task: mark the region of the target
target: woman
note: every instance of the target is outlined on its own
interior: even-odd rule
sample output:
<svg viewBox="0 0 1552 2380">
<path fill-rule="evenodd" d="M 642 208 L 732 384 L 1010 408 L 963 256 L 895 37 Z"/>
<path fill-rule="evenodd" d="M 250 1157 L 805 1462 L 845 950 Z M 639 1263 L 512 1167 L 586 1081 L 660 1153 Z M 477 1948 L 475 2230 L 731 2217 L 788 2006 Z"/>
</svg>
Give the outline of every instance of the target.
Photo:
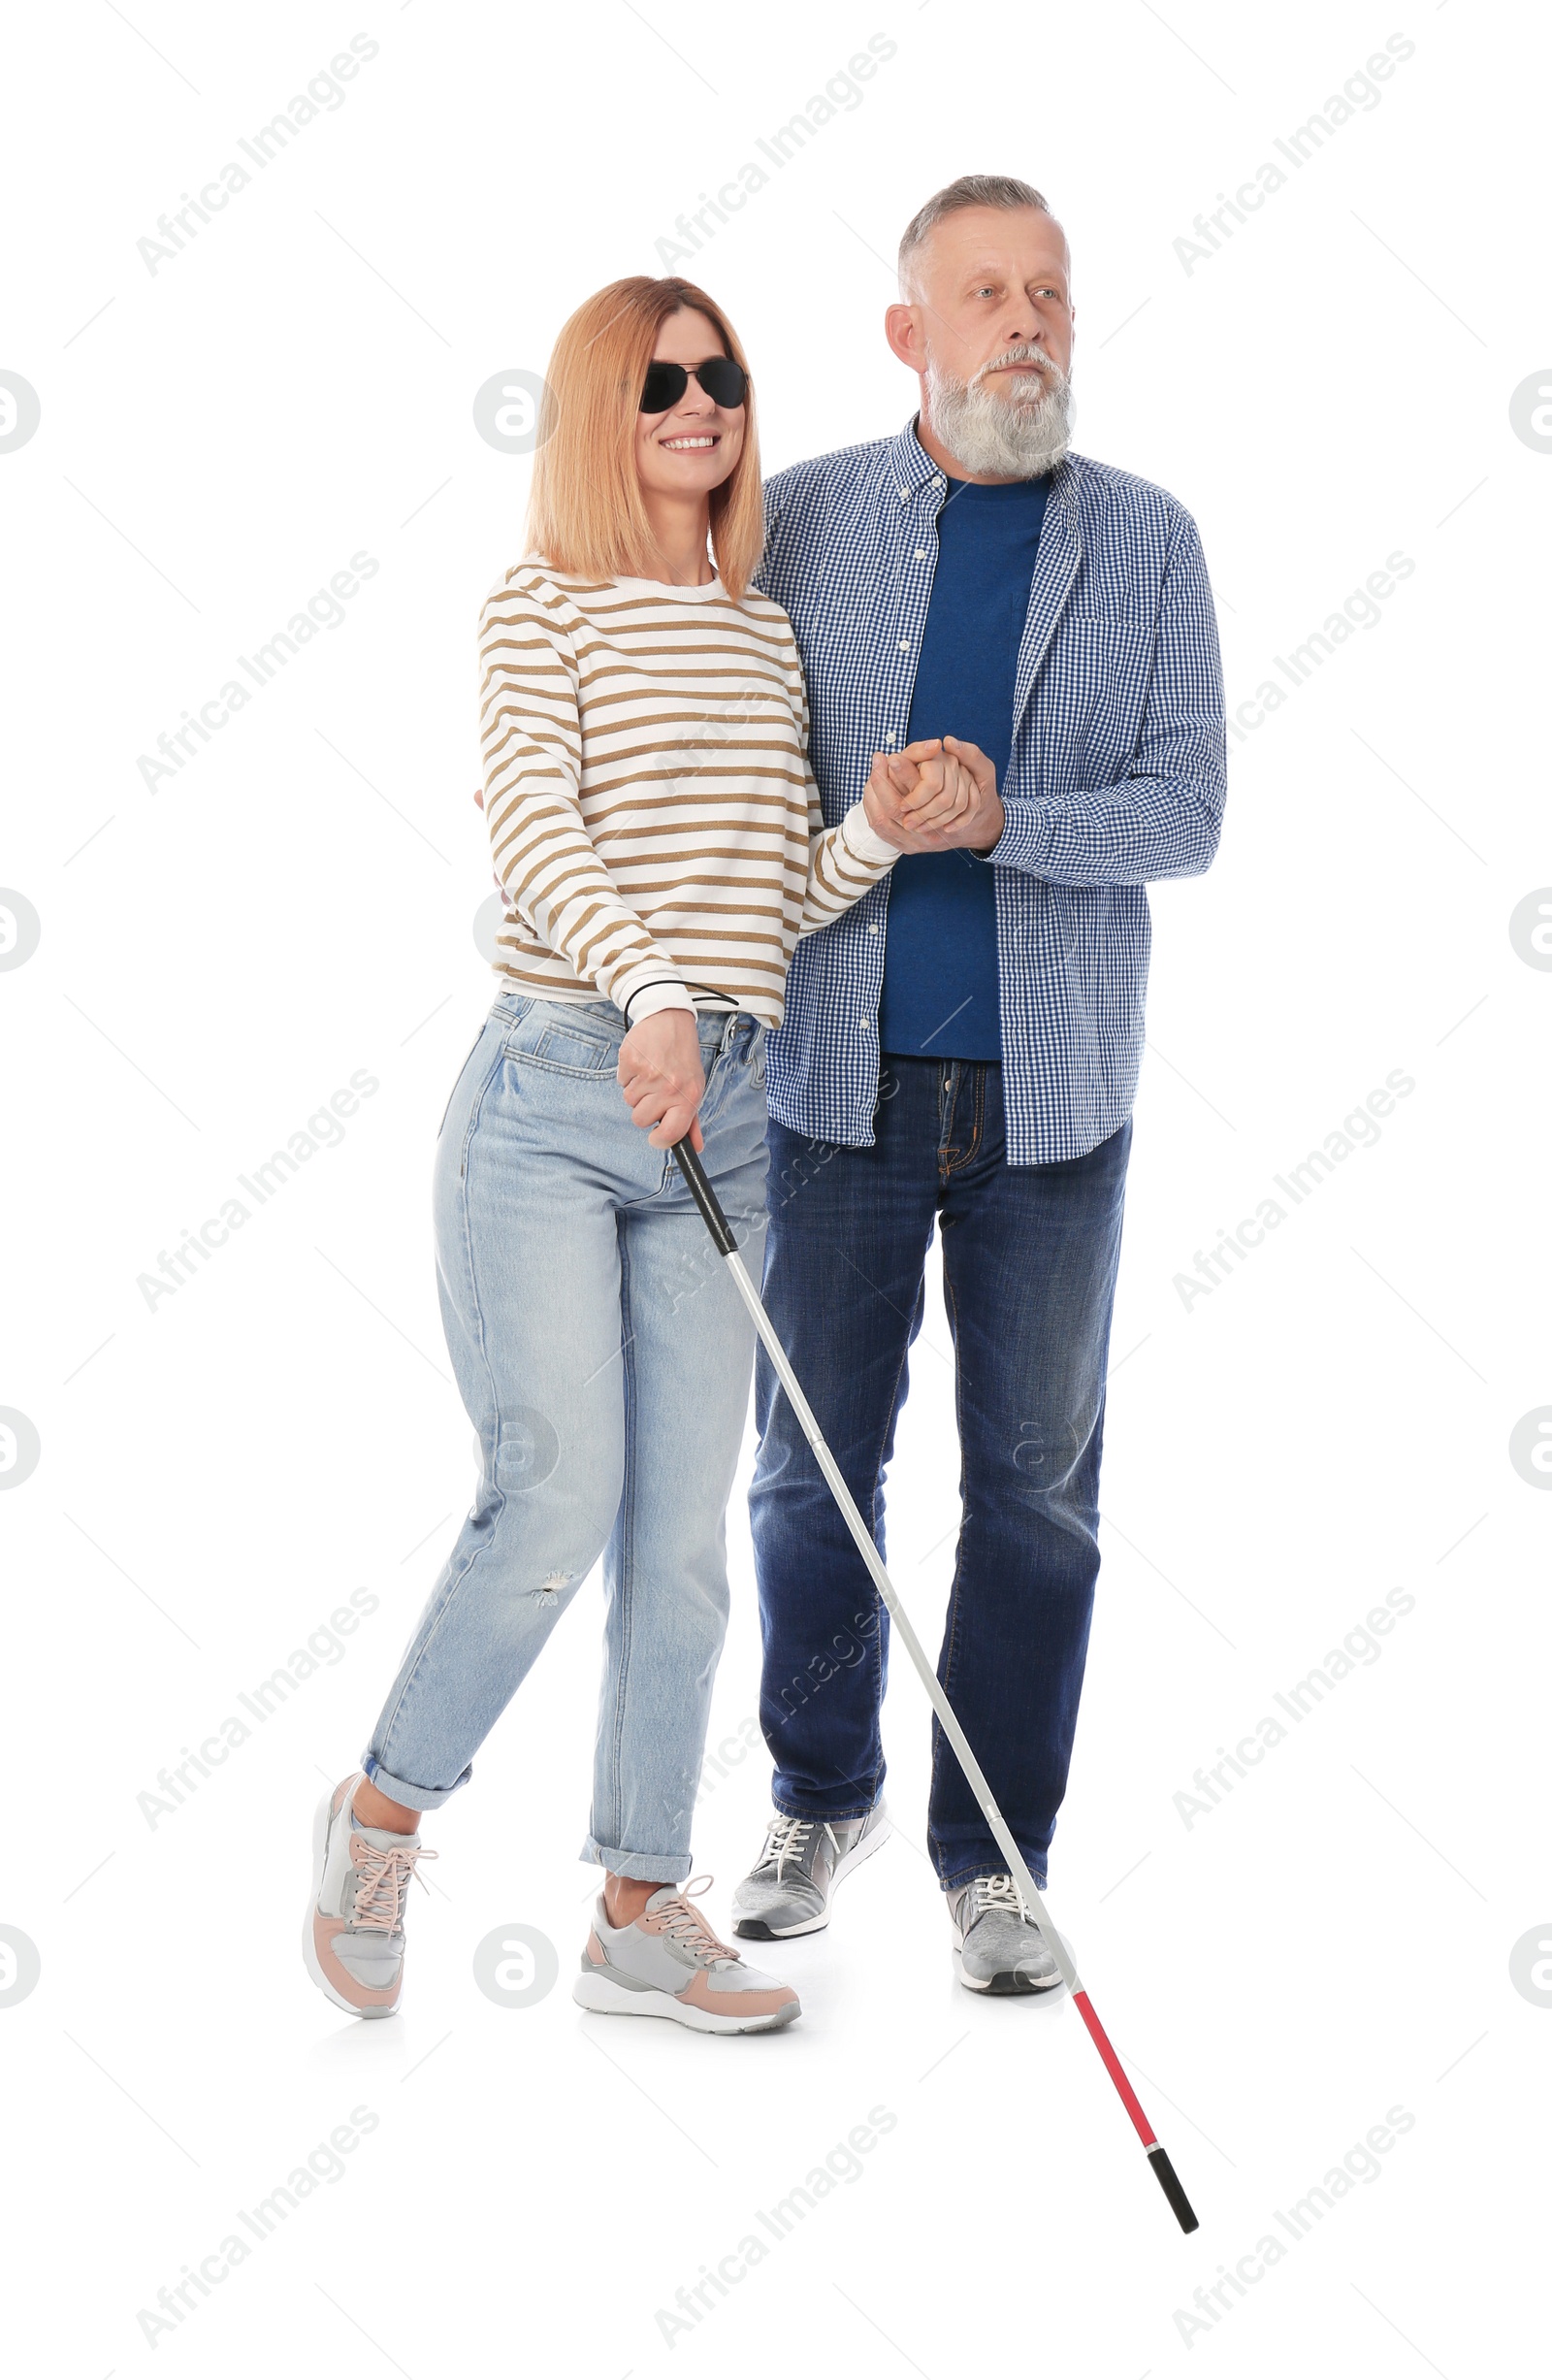
<svg viewBox="0 0 1552 2380">
<path fill-rule="evenodd" d="M 641 277 L 601 289 L 563 328 L 549 371 L 524 559 L 494 587 L 481 612 L 481 725 L 491 853 L 506 902 L 494 1004 L 454 1087 L 436 1143 L 434 1196 L 439 1299 L 458 1386 L 483 1450 L 477 1495 L 412 1638 L 361 1763 L 319 1806 L 305 1949 L 313 1979 L 342 2008 L 380 2016 L 400 2005 L 406 1889 L 422 1849 L 418 1820 L 468 1781 L 476 1751 L 601 1552 L 606 1648 L 586 1857 L 605 1870 L 574 1994 L 591 2010 L 662 2015 L 702 2032 L 766 2031 L 800 2013 L 796 1992 L 753 1969 L 714 1934 L 684 1887 L 710 1697 L 728 1610 L 723 1519 L 743 1434 L 753 1329 L 679 1175 L 670 1147 L 688 1132 L 759 1272 L 766 1162 L 763 1055 L 797 935 L 824 928 L 885 872 L 907 842 L 883 777 L 827 831 L 808 766 L 805 686 L 786 613 L 749 587 L 762 539 L 755 412 L 741 348 L 720 310 L 689 282 Z"/>
</svg>

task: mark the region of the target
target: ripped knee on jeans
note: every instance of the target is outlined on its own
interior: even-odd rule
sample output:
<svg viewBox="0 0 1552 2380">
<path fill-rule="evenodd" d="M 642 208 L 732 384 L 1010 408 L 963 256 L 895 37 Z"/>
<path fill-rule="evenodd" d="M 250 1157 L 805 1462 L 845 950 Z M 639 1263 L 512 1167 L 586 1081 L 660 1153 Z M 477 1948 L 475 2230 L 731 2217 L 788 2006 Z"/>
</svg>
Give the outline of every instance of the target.
<svg viewBox="0 0 1552 2380">
<path fill-rule="evenodd" d="M 535 1590 L 536 1601 L 541 1605 L 554 1605 L 558 1603 L 560 1591 L 572 1583 L 572 1573 L 557 1570 L 548 1574 Z"/>
</svg>

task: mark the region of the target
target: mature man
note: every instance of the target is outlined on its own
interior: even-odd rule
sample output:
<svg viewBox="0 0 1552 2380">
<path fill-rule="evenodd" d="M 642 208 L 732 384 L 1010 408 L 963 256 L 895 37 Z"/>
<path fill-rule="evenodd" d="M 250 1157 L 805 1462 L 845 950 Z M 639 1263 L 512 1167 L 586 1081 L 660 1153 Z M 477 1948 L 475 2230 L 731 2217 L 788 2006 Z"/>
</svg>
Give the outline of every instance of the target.
<svg viewBox="0 0 1552 2380">
<path fill-rule="evenodd" d="M 1224 716 L 1213 606 L 1193 519 L 1160 487 L 1068 451 L 1072 310 L 1067 242 L 1039 192 L 1009 177 L 966 176 L 930 199 L 905 231 L 886 337 L 920 378 L 920 410 L 898 435 L 792 467 L 769 482 L 762 588 L 792 615 L 809 684 L 812 758 L 827 820 L 838 820 L 869 776 L 894 796 L 906 849 L 920 755 L 955 736 L 976 782 L 969 808 L 841 919 L 799 944 L 767 1069 L 772 1164 L 764 1296 L 825 1435 L 883 1548 L 883 1479 L 923 1304 L 924 1256 L 937 1224 L 955 1358 L 962 1517 L 939 1674 L 1038 1884 L 1066 1785 L 1098 1567 L 1097 1500 L 1107 1354 L 1150 940 L 1146 882 L 1205 871 L 1216 849 L 1225 796 Z M 889 1623 L 801 1432 L 760 1354 L 752 1513 L 763 1633 L 761 1723 L 774 1765 L 774 1814 L 760 1858 L 735 1896 L 736 1933 L 763 1940 L 824 1927 L 836 1882 L 886 1836 L 880 1721 Z M 934 1720 L 927 1845 L 949 1906 L 959 1979 L 982 1992 L 1040 1991 L 1058 1980 L 1053 1957 L 1021 1907 L 993 1839 Z"/>
</svg>

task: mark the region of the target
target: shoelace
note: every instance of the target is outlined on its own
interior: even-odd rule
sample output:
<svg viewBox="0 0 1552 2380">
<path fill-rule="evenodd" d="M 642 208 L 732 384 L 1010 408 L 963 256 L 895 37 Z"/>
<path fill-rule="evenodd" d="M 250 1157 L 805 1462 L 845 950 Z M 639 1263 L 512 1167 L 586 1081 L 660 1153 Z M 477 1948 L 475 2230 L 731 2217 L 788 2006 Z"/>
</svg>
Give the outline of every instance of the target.
<svg viewBox="0 0 1552 2380">
<path fill-rule="evenodd" d="M 781 1880 L 786 1861 L 790 1858 L 796 1862 L 802 1861 L 808 1838 L 818 1822 L 784 1816 L 774 1820 L 768 1830 L 764 1848 L 759 1864 L 761 1871 L 772 1870 L 777 1881 Z M 824 1830 L 835 1849 L 835 1839 L 827 1824 Z"/>
<path fill-rule="evenodd" d="M 364 1842 L 360 1845 L 353 1926 L 391 1933 L 398 1931 L 405 1892 L 418 1861 L 439 1857 L 437 1852 L 425 1846 L 379 1848 Z M 423 1878 L 416 1879 L 429 1891 Z"/>
<path fill-rule="evenodd" d="M 740 1962 L 740 1953 L 717 1938 L 701 1912 L 691 1905 L 691 1898 L 710 1888 L 714 1880 L 710 1875 L 692 1878 L 676 1896 L 653 1912 L 654 1924 L 664 1934 L 694 1956 L 711 1961 Z"/>
<path fill-rule="evenodd" d="M 1023 1910 L 1010 1873 L 986 1877 L 979 1877 L 974 1880 L 972 1891 L 972 1906 L 974 1918 L 992 1912 L 1007 1913 L 1021 1917 Z"/>
</svg>

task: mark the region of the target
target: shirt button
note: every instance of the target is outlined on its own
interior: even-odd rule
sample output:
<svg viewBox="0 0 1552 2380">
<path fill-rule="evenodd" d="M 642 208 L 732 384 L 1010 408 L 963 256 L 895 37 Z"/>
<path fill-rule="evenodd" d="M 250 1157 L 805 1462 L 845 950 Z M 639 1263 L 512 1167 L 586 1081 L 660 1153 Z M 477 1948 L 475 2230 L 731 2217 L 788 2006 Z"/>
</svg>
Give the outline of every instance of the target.
<svg viewBox="0 0 1552 2380">
<path fill-rule="evenodd" d="M 865 1032 L 870 1029 L 870 1021 L 866 1018 L 857 1018 L 857 1027 Z"/>
<path fill-rule="evenodd" d="M 919 560 L 926 558 L 926 549 L 922 548 L 918 548 L 915 552 L 914 558 Z"/>
<path fill-rule="evenodd" d="M 879 928 L 876 922 L 869 924 L 867 930 L 869 934 L 875 935 L 879 932 Z"/>
<path fill-rule="evenodd" d="M 903 652 L 908 652 L 910 648 L 909 640 L 902 638 L 899 642 L 899 650 Z"/>
</svg>

